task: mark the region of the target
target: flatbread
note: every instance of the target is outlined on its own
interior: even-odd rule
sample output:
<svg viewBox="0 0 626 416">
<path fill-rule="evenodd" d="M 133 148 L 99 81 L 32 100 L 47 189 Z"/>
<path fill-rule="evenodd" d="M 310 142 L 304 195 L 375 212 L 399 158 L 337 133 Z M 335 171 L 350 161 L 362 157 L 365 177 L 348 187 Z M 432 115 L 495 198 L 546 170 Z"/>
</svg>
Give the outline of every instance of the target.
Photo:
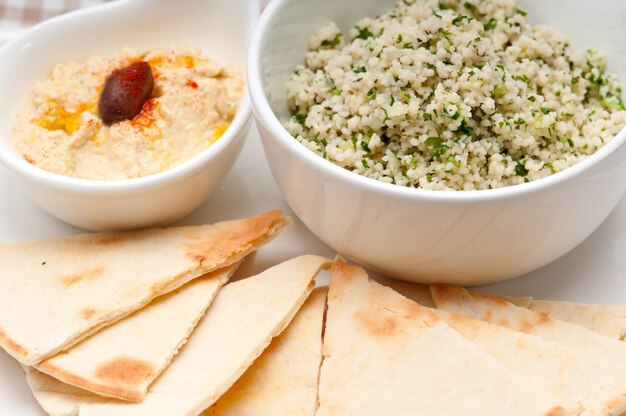
<svg viewBox="0 0 626 416">
<path fill-rule="evenodd" d="M 155 297 L 172 291 L 192 280 L 207 273 L 233 264 L 278 234 L 289 222 L 280 211 L 273 211 L 256 217 L 210 225 L 146 230 L 117 234 L 91 234 L 23 243 L 0 244 L 0 264 L 2 271 L 0 278 L 0 346 L 24 365 L 33 365 L 72 346 L 100 329 L 117 321 L 148 304 Z"/>
<path fill-rule="evenodd" d="M 525 381 L 545 392 L 569 409 L 583 416 L 614 416 L 619 415 L 626 410 L 626 366 L 617 364 L 612 360 L 579 347 L 571 347 L 486 322 L 443 311 L 430 310 L 468 339 L 473 342 Z"/>
<path fill-rule="evenodd" d="M 194 280 L 175 291 L 157 298 L 147 306 L 115 324 L 104 329 L 68 350 L 47 359 L 35 366 L 39 370 L 64 382 L 100 395 L 135 402 L 141 401 L 145 396 L 150 385 L 169 363 L 173 357 L 184 344 L 198 322 L 204 314 L 221 287 L 225 284 L 238 267 L 238 263 Z"/>
<path fill-rule="evenodd" d="M 536 336 L 554 342 L 584 349 L 611 360 L 617 365 L 626 366 L 626 348 L 623 343 L 597 333 L 578 325 L 556 319 L 544 312 L 538 312 L 513 305 L 505 299 L 495 296 L 470 292 L 463 288 L 440 286 L 431 286 L 431 292 L 437 308 L 484 321 Z"/>
<path fill-rule="evenodd" d="M 323 351 L 323 361 L 320 378 L 318 416 L 387 415 L 438 416 L 506 415 L 511 416 L 558 415 L 568 414 L 554 402 L 520 380 L 511 372 L 475 345 L 464 338 L 432 313 L 388 288 L 369 280 L 364 270 L 339 259 L 333 264 L 328 303 L 328 308 Z"/>
<path fill-rule="evenodd" d="M 622 306 L 612 306 L 583 304 L 558 301 L 533 300 L 529 306 L 529 309 L 539 312 L 545 312 L 557 319 L 570 322 L 587 328 L 592 331 L 614 339 L 623 341 L 626 337 L 626 307 Z"/>
<path fill-rule="evenodd" d="M 318 379 L 321 360 L 323 318 L 325 309 L 327 288 L 319 288 L 314 291 L 287 328 L 280 336 L 274 339 L 270 345 L 238 381 L 210 408 L 204 412 L 202 416 L 314 416 L 316 408 Z"/>
<path fill-rule="evenodd" d="M 392 281 L 390 282 L 383 282 L 383 284 L 393 289 L 404 296 L 425 307 L 432 308 L 436 308 L 431 295 L 430 287 L 427 285 L 403 282 Z M 523 297 L 517 298 L 504 296 L 505 299 L 518 306 L 525 307 L 529 307 L 532 302 L 532 297 Z"/>
<path fill-rule="evenodd" d="M 328 265 L 328 260 L 317 256 L 302 256 L 277 265 L 256 276 L 226 285 L 219 293 L 205 316 L 197 326 L 185 346 L 151 387 L 145 399 L 139 403 L 128 403 L 96 396 L 60 382 L 36 370 L 27 369 L 27 378 L 35 397 L 44 410 L 51 416 L 79 415 L 84 416 L 136 416 L 140 415 L 161 416 L 196 416 L 209 407 L 228 390 L 270 343 L 271 339 L 286 327 L 313 289 L 313 279 L 320 269 Z"/>
<path fill-rule="evenodd" d="M 430 291 L 429 286 L 427 285 L 418 284 L 402 282 L 394 282 L 384 283 L 383 284 L 424 307 L 433 308 L 435 307 Z"/>
</svg>

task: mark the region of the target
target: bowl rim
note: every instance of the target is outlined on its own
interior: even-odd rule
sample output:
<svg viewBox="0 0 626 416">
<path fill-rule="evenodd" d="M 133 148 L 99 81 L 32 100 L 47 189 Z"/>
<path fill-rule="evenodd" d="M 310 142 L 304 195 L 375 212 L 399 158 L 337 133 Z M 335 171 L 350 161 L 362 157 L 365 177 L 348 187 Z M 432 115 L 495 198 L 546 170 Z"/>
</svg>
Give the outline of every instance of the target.
<svg viewBox="0 0 626 416">
<path fill-rule="evenodd" d="M 47 171 L 25 161 L 12 146 L 12 139 L 10 134 L 6 144 L 8 150 L 0 147 L 0 162 L 16 174 L 52 188 L 76 192 L 87 192 L 97 194 L 112 194 L 156 188 L 194 174 L 225 149 L 234 142 L 238 140 L 250 121 L 252 110 L 247 88 L 245 88 L 237 109 L 235 116 L 222 136 L 206 149 L 184 162 L 158 173 L 136 178 L 117 180 L 102 180 L 77 178 Z M 66 20 L 92 13 L 97 13 L 101 10 L 118 7 L 122 4 L 140 0 L 124 0 L 117 2 L 106 3 L 83 9 L 78 9 L 41 22 L 26 30 L 4 44 L 0 45 L 0 60 L 6 52 L 28 41 L 31 35 L 45 29 L 50 25 L 63 24 Z M 245 68 L 238 68 L 245 78 Z"/>
<path fill-rule="evenodd" d="M 260 123 L 280 142 L 292 153 L 303 159 L 315 168 L 368 191 L 381 193 L 390 196 L 419 200 L 443 201 L 453 203 L 478 202 L 519 196 L 545 190 L 571 180 L 597 165 L 619 148 L 626 144 L 626 126 L 604 146 L 580 162 L 561 171 L 527 183 L 486 190 L 473 190 L 451 191 L 411 188 L 382 182 L 345 169 L 319 156 L 294 139 L 285 128 L 271 108 L 263 87 L 261 61 L 265 40 L 277 17 L 291 0 L 272 0 L 262 15 L 253 33 L 249 49 L 247 63 L 247 76 L 248 88 L 255 116 Z"/>
</svg>

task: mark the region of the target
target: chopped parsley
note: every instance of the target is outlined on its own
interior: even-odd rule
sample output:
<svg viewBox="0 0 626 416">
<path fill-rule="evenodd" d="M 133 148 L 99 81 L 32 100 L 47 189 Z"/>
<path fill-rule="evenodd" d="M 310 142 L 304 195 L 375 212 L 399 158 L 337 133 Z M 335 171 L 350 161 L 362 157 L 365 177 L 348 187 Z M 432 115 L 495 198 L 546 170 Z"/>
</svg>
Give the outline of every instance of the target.
<svg viewBox="0 0 626 416">
<path fill-rule="evenodd" d="M 443 28 L 439 28 L 438 32 L 442 34 L 444 38 L 449 39 L 451 32 L 448 30 Z"/>
<path fill-rule="evenodd" d="M 465 120 L 464 119 L 461 123 L 461 124 L 459 127 L 456 131 L 466 136 L 471 136 L 473 133 L 473 129 L 466 124 Z"/>
<path fill-rule="evenodd" d="M 524 75 L 516 75 L 512 77 L 514 78 L 512 79 L 516 80 L 521 81 L 525 83 L 529 83 L 529 79 L 528 76 Z"/>
<path fill-rule="evenodd" d="M 474 4 L 467 2 L 465 2 L 463 6 L 467 10 L 475 16 L 478 14 L 478 10 L 476 6 Z"/>
<path fill-rule="evenodd" d="M 465 15 L 460 15 L 458 16 L 452 20 L 452 22 L 455 26 L 459 26 L 462 24 L 463 20 L 466 20 L 468 24 L 472 19 L 473 21 L 473 18 Z"/>
<path fill-rule="evenodd" d="M 490 31 L 496 28 L 497 24 L 497 20 L 495 18 L 491 18 L 489 21 L 483 24 L 484 28 L 484 31 Z"/>
<path fill-rule="evenodd" d="M 526 176 L 529 172 L 529 171 L 525 166 L 525 161 L 522 161 L 518 162 L 515 168 L 515 172 L 517 176 Z"/>
<path fill-rule="evenodd" d="M 359 33 L 358 34 L 355 38 L 356 39 L 362 39 L 364 40 L 374 36 L 374 34 L 366 28 L 362 28 L 356 27 Z"/>
<path fill-rule="evenodd" d="M 302 125 L 303 126 L 304 126 L 306 121 L 307 115 L 299 112 L 295 114 L 294 118 L 297 123 Z"/>
<path fill-rule="evenodd" d="M 626 108 L 622 99 L 620 98 L 611 97 L 609 98 L 605 98 L 601 100 L 601 104 L 606 110 L 622 111 L 626 110 Z"/>
<path fill-rule="evenodd" d="M 443 143 L 443 139 L 440 137 L 432 136 L 434 137 L 428 137 L 424 142 L 425 145 L 429 147 L 439 146 Z"/>
<path fill-rule="evenodd" d="M 368 136 L 363 136 L 363 138 L 360 143 L 362 149 L 367 152 L 370 152 L 371 150 L 368 145 L 370 140 L 370 137 Z"/>
<path fill-rule="evenodd" d="M 337 33 L 334 37 L 330 39 L 326 39 L 322 41 L 321 46 L 326 47 L 333 47 L 339 45 L 343 36 L 343 34 L 341 33 Z"/>
</svg>

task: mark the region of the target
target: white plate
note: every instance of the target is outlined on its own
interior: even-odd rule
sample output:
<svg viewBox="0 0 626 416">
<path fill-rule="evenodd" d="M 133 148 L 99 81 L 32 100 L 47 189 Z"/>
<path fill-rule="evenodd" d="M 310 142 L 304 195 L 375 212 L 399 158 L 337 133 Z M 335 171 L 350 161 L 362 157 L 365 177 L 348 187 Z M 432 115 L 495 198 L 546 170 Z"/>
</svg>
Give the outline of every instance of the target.
<svg viewBox="0 0 626 416">
<path fill-rule="evenodd" d="M 556 299 L 591 303 L 626 304 L 626 200 L 623 199 L 611 216 L 589 239 L 569 254 L 552 264 L 524 277 L 483 288 L 489 292 L 523 296 L 529 295 L 543 299 Z M 258 134 L 253 128 L 239 160 L 212 197 L 181 224 L 200 224 L 254 215 L 279 207 L 293 216 L 275 184 L 265 160 Z M 32 202 L 9 173 L 0 165 L 0 242 L 35 239 L 79 233 L 82 232 L 56 220 L 45 213 Z M 333 257 L 334 253 L 303 226 L 297 220 L 294 225 L 283 233 L 278 239 L 251 257 L 237 273 L 237 277 L 247 277 L 277 263 L 297 255 L 310 253 Z M 39 416 L 44 415 L 33 398 L 27 385 L 22 371 L 18 364 L 0 349 L 0 416 Z"/>
<path fill-rule="evenodd" d="M 615 211 L 596 233 L 571 253 L 554 263 L 529 275 L 511 281 L 485 287 L 490 292 L 587 302 L 626 304 L 626 200 L 622 200 Z M 273 208 L 280 208 L 292 215 L 274 182 L 264 157 L 258 134 L 253 128 L 240 158 L 219 189 L 203 206 L 180 224 L 200 224 L 254 215 Z M 33 239 L 79 233 L 80 231 L 52 218 L 38 208 L 24 193 L 5 169 L 0 167 L 0 241 L 11 241 Z M 297 255 L 311 253 L 334 257 L 333 252 L 321 242 L 298 221 L 288 229 L 276 240 L 248 259 L 236 277 L 247 277 L 277 263 Z M 0 350 L 0 415 L 33 416 L 44 415 L 32 397 L 21 369 L 4 351 Z"/>
</svg>

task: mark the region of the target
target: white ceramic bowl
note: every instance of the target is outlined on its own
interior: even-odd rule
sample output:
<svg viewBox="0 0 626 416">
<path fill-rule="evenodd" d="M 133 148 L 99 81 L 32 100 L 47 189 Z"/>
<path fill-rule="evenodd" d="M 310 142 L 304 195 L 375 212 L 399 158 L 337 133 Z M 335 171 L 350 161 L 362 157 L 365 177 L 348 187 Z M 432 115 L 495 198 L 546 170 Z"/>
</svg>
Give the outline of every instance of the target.
<svg viewBox="0 0 626 416">
<path fill-rule="evenodd" d="M 253 108 L 272 172 L 287 201 L 298 216 L 317 236 L 337 251 L 381 273 L 402 279 L 427 283 L 438 282 L 467 285 L 492 282 L 521 275 L 548 264 L 577 246 L 599 226 L 619 201 L 626 187 L 626 129 L 601 150 L 578 165 L 547 178 L 526 184 L 497 190 L 458 192 L 447 192 L 412 189 L 382 183 L 345 170 L 319 157 L 294 140 L 280 124 L 291 116 L 286 104 L 286 85 L 289 75 L 297 64 L 303 62 L 308 38 L 320 27 L 334 20 L 344 32 L 364 16 L 375 16 L 391 8 L 395 0 L 273 0 L 261 19 L 253 36 L 248 59 L 248 81 Z M 537 23 L 549 23 L 572 37 L 575 46 L 600 48 L 607 52 L 613 70 L 626 68 L 626 44 L 623 40 L 623 17 L 626 13 L 626 3 L 608 0 L 589 2 L 585 0 L 523 0 L 519 3 Z"/>
<path fill-rule="evenodd" d="M 251 123 L 249 99 L 245 96 L 229 129 L 214 145 L 188 162 L 161 173 L 137 179 L 118 181 L 96 181 L 71 178 L 47 172 L 30 165 L 15 150 L 11 142 L 11 130 L 14 117 L 21 109 L 34 83 L 47 77 L 54 64 L 69 60 L 83 60 L 93 55 L 112 55 L 127 46 L 143 49 L 181 44 L 199 47 L 206 55 L 244 70 L 247 46 L 259 13 L 259 4 L 246 0 L 125 0 L 71 13 L 40 24 L 2 47 L 0 55 L 0 160 L 13 171 L 31 197 L 45 210 L 64 221 L 82 228 L 94 230 L 126 229 L 167 224 L 185 216 L 207 199 L 233 164 L 241 149 Z"/>
</svg>

